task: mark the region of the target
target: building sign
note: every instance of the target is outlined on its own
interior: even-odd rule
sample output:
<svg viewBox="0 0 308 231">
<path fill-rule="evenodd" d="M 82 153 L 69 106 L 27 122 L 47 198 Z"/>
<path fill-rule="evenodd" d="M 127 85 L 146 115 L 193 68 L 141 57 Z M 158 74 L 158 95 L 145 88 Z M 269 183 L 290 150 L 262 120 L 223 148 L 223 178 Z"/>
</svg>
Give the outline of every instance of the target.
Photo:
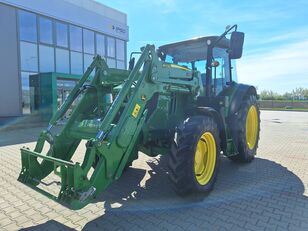
<svg viewBox="0 0 308 231">
<path fill-rule="evenodd" d="M 112 25 L 111 29 L 112 27 L 112 31 L 113 30 L 117 33 L 122 34 L 124 34 L 122 35 L 126 34 L 126 29 L 123 28 L 118 26 Z"/>
</svg>

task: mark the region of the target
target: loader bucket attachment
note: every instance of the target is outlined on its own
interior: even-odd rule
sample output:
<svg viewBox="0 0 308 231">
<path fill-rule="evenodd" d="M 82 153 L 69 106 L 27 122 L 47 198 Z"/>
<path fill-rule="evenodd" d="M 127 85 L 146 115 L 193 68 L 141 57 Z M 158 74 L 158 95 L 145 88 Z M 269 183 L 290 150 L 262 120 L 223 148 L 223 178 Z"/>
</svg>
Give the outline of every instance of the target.
<svg viewBox="0 0 308 231">
<path fill-rule="evenodd" d="M 22 170 L 18 179 L 20 181 L 42 193 L 47 196 L 51 199 L 55 200 L 65 205 L 69 205 L 70 208 L 74 209 L 78 209 L 84 207 L 89 201 L 96 190 L 93 186 L 89 187 L 84 187 L 89 189 L 86 189 L 77 193 L 72 189 L 77 187 L 74 182 L 76 176 L 82 176 L 82 169 L 78 163 L 74 164 L 68 161 L 43 155 L 39 153 L 23 148 L 21 149 L 22 163 Z M 41 179 L 44 174 L 43 171 L 44 171 L 36 159 L 40 158 L 48 164 L 53 165 L 54 173 L 60 177 L 60 181 L 56 181 L 49 183 L 44 183 Z M 55 196 L 45 191 L 40 188 L 36 187 L 40 183 L 45 184 L 43 185 L 48 186 L 54 183 L 61 186 L 60 192 L 58 196 Z M 85 181 L 79 181 L 79 183 L 86 185 L 91 182 Z"/>
</svg>

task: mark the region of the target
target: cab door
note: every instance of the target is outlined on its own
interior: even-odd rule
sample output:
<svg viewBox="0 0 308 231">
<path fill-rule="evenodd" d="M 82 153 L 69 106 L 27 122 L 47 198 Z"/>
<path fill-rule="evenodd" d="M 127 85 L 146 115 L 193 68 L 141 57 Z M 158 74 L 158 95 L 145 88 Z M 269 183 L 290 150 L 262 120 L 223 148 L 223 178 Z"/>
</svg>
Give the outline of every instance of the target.
<svg viewBox="0 0 308 231">
<path fill-rule="evenodd" d="M 213 51 L 213 57 L 215 62 L 216 60 L 217 64 L 217 66 L 212 68 L 212 91 L 216 97 L 223 89 L 227 87 L 231 80 L 231 75 L 230 70 L 231 70 L 230 66 L 229 57 L 227 52 L 226 49 L 218 48 L 214 48 Z"/>
</svg>

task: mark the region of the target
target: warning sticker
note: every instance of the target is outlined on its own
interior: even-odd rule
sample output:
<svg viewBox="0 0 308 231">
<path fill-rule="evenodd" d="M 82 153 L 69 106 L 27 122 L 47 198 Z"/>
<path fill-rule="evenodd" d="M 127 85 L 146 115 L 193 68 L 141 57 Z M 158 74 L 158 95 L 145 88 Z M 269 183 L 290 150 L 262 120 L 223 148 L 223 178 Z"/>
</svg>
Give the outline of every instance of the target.
<svg viewBox="0 0 308 231">
<path fill-rule="evenodd" d="M 132 113 L 132 116 L 135 118 L 138 116 L 141 106 L 138 104 L 136 104 Z"/>
</svg>

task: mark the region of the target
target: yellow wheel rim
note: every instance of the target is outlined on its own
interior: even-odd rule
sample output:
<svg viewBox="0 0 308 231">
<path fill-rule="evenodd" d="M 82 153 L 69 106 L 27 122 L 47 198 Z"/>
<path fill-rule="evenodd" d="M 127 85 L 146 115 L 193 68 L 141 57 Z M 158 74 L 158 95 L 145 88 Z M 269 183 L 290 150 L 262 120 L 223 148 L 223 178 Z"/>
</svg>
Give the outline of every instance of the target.
<svg viewBox="0 0 308 231">
<path fill-rule="evenodd" d="M 214 136 L 209 132 L 205 132 L 200 138 L 197 145 L 194 160 L 194 173 L 198 183 L 201 185 L 203 185 L 207 184 L 210 180 L 214 172 L 216 161 L 216 144 Z"/>
<path fill-rule="evenodd" d="M 256 106 L 252 105 L 249 109 L 247 114 L 246 121 L 246 141 L 247 145 L 251 150 L 254 149 L 255 146 L 257 141 L 258 127 L 258 115 Z"/>
</svg>

